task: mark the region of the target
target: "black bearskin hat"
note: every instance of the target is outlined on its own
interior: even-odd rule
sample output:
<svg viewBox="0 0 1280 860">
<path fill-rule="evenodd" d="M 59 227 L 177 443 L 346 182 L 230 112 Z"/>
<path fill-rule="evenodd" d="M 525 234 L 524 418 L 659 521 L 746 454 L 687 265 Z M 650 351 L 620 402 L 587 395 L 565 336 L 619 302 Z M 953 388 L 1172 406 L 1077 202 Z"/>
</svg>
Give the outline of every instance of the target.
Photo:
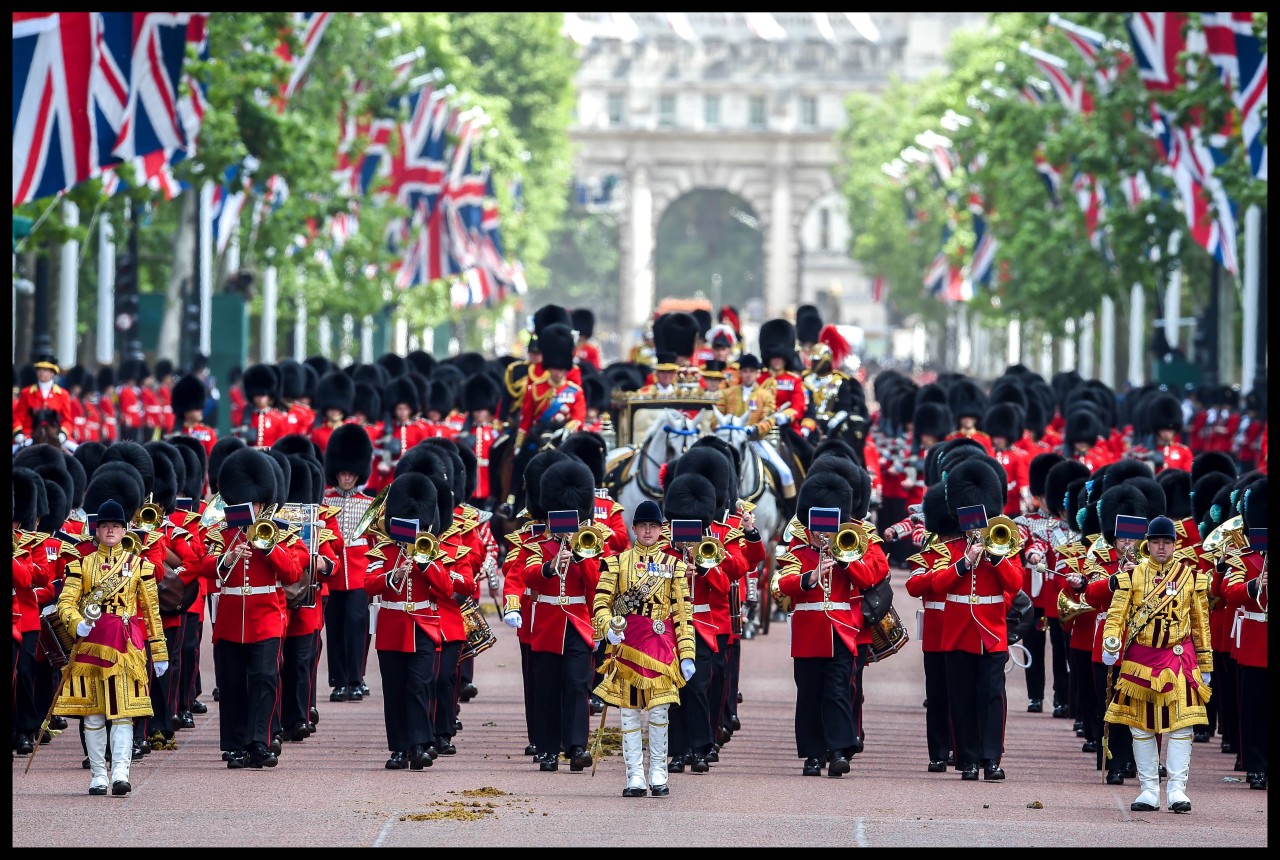
<svg viewBox="0 0 1280 860">
<path fill-rule="evenodd" d="M 38 520 L 37 527 L 39 531 L 51 534 L 62 528 L 71 512 L 71 504 L 62 485 L 53 480 L 43 479 L 47 509 L 46 514 Z"/>
<path fill-rule="evenodd" d="M 80 463 L 85 472 L 86 482 L 92 479 L 94 472 L 101 462 L 107 446 L 97 441 L 88 441 L 79 444 L 72 456 Z"/>
<path fill-rule="evenodd" d="M 1207 474 L 1193 482 L 1191 494 L 1191 514 L 1198 525 L 1206 519 L 1218 493 L 1231 487 L 1234 482 L 1232 478 L 1220 472 L 1215 471 Z"/>
<path fill-rule="evenodd" d="M 97 371 L 96 380 L 97 390 L 100 392 L 105 392 L 114 387 L 116 379 L 114 368 L 110 366 L 103 366 Z"/>
<path fill-rule="evenodd" d="M 1154 478 L 1144 477 L 1137 477 L 1125 480 L 1122 485 L 1133 487 L 1142 493 L 1147 502 L 1148 518 L 1167 515 L 1167 504 L 1164 489 Z"/>
<path fill-rule="evenodd" d="M 352 378 L 340 371 L 332 371 L 323 375 L 318 383 L 312 405 L 319 421 L 324 422 L 328 410 L 333 409 L 339 410 L 344 417 L 352 413 L 355 391 L 355 383 Z"/>
<path fill-rule="evenodd" d="M 406 370 L 406 362 L 404 358 L 398 354 L 389 352 L 378 357 L 374 362 L 381 366 L 388 374 L 393 379 L 403 375 Z"/>
<path fill-rule="evenodd" d="M 454 500 L 455 505 L 462 505 L 467 500 L 466 481 L 466 468 L 461 456 L 458 452 L 459 446 L 454 440 L 441 437 L 433 437 L 425 440 L 417 446 L 437 451 L 447 465 L 450 487 Z"/>
<path fill-rule="evenodd" d="M 280 379 L 280 397 L 290 401 L 306 396 L 306 388 L 307 378 L 303 365 L 295 359 L 284 359 L 277 363 L 277 369 Z"/>
<path fill-rule="evenodd" d="M 394 474 L 398 475 L 410 472 L 415 472 L 444 481 L 446 487 L 452 492 L 452 477 L 453 465 L 450 458 L 436 447 L 419 444 L 406 451 L 397 461 Z"/>
<path fill-rule="evenodd" d="M 1151 512 L 1147 502 L 1147 498 L 1138 488 L 1125 484 L 1112 487 L 1103 492 L 1097 503 L 1098 520 L 1104 540 L 1114 548 L 1116 541 L 1116 518 L 1121 515 L 1141 517 L 1147 520 L 1156 515 Z"/>
<path fill-rule="evenodd" d="M 1181 432 L 1184 424 L 1181 404 L 1174 396 L 1166 393 L 1162 393 L 1151 396 L 1145 405 L 1146 415 L 1146 421 L 1152 431 L 1171 429 L 1176 432 Z"/>
<path fill-rule="evenodd" d="M 1087 488 L 1088 478 L 1076 478 L 1068 483 L 1064 492 L 1063 513 L 1070 530 L 1086 535 L 1082 530 L 1082 521 L 1087 518 L 1087 503 L 1088 499 Z M 1089 534 L 1096 534 L 1096 516 L 1093 529 Z"/>
<path fill-rule="evenodd" d="M 568 436 L 559 447 L 562 452 L 583 462 L 592 472 L 595 487 L 603 486 L 607 444 L 600 434 L 589 431 L 578 431 Z"/>
<path fill-rule="evenodd" d="M 974 456 L 945 471 L 941 484 L 945 489 L 948 509 L 954 516 L 961 507 L 981 505 L 989 518 L 1000 515 L 1005 507 L 1007 492 L 1004 480 L 988 462 L 988 458 Z"/>
<path fill-rule="evenodd" d="M 842 476 L 852 489 L 852 500 L 851 515 L 853 519 L 862 520 L 868 515 L 871 498 L 871 476 L 861 465 L 854 461 L 832 455 L 827 455 L 813 460 L 816 465 L 821 459 L 821 470 L 831 470 Z M 816 471 L 811 467 L 810 472 Z"/>
<path fill-rule="evenodd" d="M 475 497 L 478 481 L 478 459 L 473 449 L 470 445 L 458 443 L 455 439 L 457 452 L 463 463 L 464 483 L 464 495 L 460 501 L 467 501 Z"/>
<path fill-rule="evenodd" d="M 1244 520 L 1244 524 L 1247 529 L 1266 528 L 1268 519 L 1267 514 L 1267 478 L 1264 476 L 1253 482 L 1244 492 L 1239 507 Z"/>
<path fill-rule="evenodd" d="M 895 393 L 891 393 L 886 401 L 886 411 L 892 418 L 896 431 L 904 432 L 907 425 L 913 422 L 918 393 L 918 389 L 904 389 Z"/>
<path fill-rule="evenodd" d="M 543 366 L 548 369 L 570 370 L 574 365 L 575 341 L 572 332 L 568 326 L 560 324 L 553 324 L 548 326 L 540 332 L 539 337 L 541 347 Z"/>
<path fill-rule="evenodd" d="M 184 375 L 173 386 L 170 394 L 172 410 L 180 424 L 182 418 L 190 411 L 203 411 L 207 399 L 205 382 L 198 377 L 193 375 Z"/>
<path fill-rule="evenodd" d="M 352 407 L 348 415 L 362 415 L 370 421 L 377 421 L 381 415 L 382 403 L 378 388 L 365 382 L 356 381 L 354 387 L 354 393 L 352 401 Z"/>
<path fill-rule="evenodd" d="M 966 378 L 962 378 L 955 381 L 947 391 L 949 405 L 953 415 L 957 420 L 964 417 L 971 417 L 979 421 L 986 411 L 988 404 L 988 399 L 986 395 L 974 380 Z M 1016 441 L 1017 436 L 1011 441 Z"/>
<path fill-rule="evenodd" d="M 1180 469 L 1166 468 L 1156 476 L 1156 480 L 1163 490 L 1165 495 L 1165 515 L 1176 521 L 1184 519 L 1191 516 L 1191 496 L 1192 484 L 1189 472 Z"/>
<path fill-rule="evenodd" d="M 525 487 L 526 506 L 532 518 L 538 521 L 545 521 L 548 508 L 542 504 L 541 491 L 542 477 L 552 465 L 570 460 L 568 456 L 555 449 L 549 449 L 535 454 L 526 465 L 523 479 Z"/>
<path fill-rule="evenodd" d="M 956 426 L 952 414 L 946 405 L 937 403 L 921 403 L 917 402 L 912 418 L 912 433 L 917 440 L 927 435 L 932 437 L 937 441 L 942 441 Z"/>
<path fill-rule="evenodd" d="M 139 474 L 143 482 L 144 494 L 151 494 L 154 477 L 154 469 L 151 458 L 141 444 L 129 441 L 119 441 L 109 446 L 103 456 L 103 464 L 116 461 L 124 462 L 132 466 Z"/>
<path fill-rule="evenodd" d="M 580 462 L 571 459 L 553 465 L 542 475 L 541 482 L 540 500 L 546 511 L 559 510 L 575 510 L 583 524 L 594 516 L 594 486 L 589 469 Z"/>
<path fill-rule="evenodd" d="M 814 344 L 818 342 L 824 322 L 820 312 L 816 306 L 809 304 L 799 305 L 796 311 L 795 324 L 795 334 L 797 342 L 801 344 Z"/>
<path fill-rule="evenodd" d="M 462 407 L 464 411 L 470 412 L 478 410 L 487 410 L 492 413 L 497 413 L 502 392 L 500 383 L 487 373 L 481 373 L 468 378 L 464 384 L 462 394 Z"/>
<path fill-rule="evenodd" d="M 1105 431 L 1100 422 L 1090 410 L 1085 409 L 1071 412 L 1066 415 L 1065 422 L 1063 440 L 1068 449 L 1078 443 L 1094 444 Z"/>
<path fill-rule="evenodd" d="M 603 412 L 610 408 L 611 393 L 610 388 L 612 383 L 607 376 L 599 374 L 584 377 L 583 384 L 587 407 Z"/>
<path fill-rule="evenodd" d="M 427 476 L 414 472 L 408 472 L 395 478 L 390 485 L 386 498 L 385 517 L 387 529 L 391 518 L 416 519 L 419 523 L 419 529 L 437 534 L 438 501 L 435 484 Z"/>
<path fill-rule="evenodd" d="M 186 465 L 186 480 L 181 490 L 181 494 L 194 500 L 199 500 L 203 496 L 207 465 L 207 455 L 203 444 L 192 437 L 174 433 L 167 439 L 180 453 Z"/>
<path fill-rule="evenodd" d="M 280 376 L 278 371 L 271 365 L 259 363 L 249 367 L 244 371 L 241 382 L 246 398 L 251 402 L 255 396 L 266 395 L 276 398 L 280 387 Z"/>
<path fill-rule="evenodd" d="M 218 476 L 222 465 L 230 454 L 247 446 L 243 440 L 237 437 L 225 437 L 216 441 L 208 456 L 208 479 L 210 487 L 210 491 L 215 493 L 219 492 Z"/>
<path fill-rule="evenodd" d="M 988 401 L 991 406 L 1001 403 L 1017 405 L 1025 411 L 1028 407 L 1029 394 L 1024 390 L 1026 383 L 1011 377 L 1002 377 L 994 382 L 990 389 Z"/>
<path fill-rule="evenodd" d="M 337 367 L 328 359 L 320 355 L 312 355 L 303 360 L 303 364 L 313 369 L 317 374 L 318 378 L 322 378 L 327 374 L 337 370 Z"/>
<path fill-rule="evenodd" d="M 287 496 L 285 500 L 287 503 L 308 504 L 314 495 L 312 487 L 312 474 L 309 464 L 309 458 L 295 454 L 290 454 L 286 456 L 289 466 L 289 483 Z"/>
<path fill-rule="evenodd" d="M 711 435 L 701 436 L 690 448 L 709 447 L 720 452 L 731 463 L 732 471 L 731 500 L 736 497 L 741 471 L 741 454 L 729 443 L 724 439 Z"/>
<path fill-rule="evenodd" d="M 422 350 L 413 350 L 406 355 L 406 363 L 416 371 L 429 378 L 437 363 L 432 355 Z"/>
<path fill-rule="evenodd" d="M 311 478 L 311 494 L 310 503 L 322 504 L 325 487 L 325 483 L 323 467 L 321 463 L 314 460 L 306 461 Z"/>
<path fill-rule="evenodd" d="M 1028 468 L 1028 482 L 1030 494 L 1034 497 L 1044 499 L 1048 475 L 1055 466 L 1064 461 L 1063 457 L 1055 452 L 1046 452 L 1037 455 L 1031 459 Z"/>
<path fill-rule="evenodd" d="M 483 373 L 487 369 L 488 363 L 483 354 L 475 351 L 467 351 L 446 359 L 445 364 L 457 369 L 464 379 Z"/>
<path fill-rule="evenodd" d="M 571 313 L 571 320 L 572 328 L 579 333 L 580 338 L 584 340 L 590 339 L 594 335 L 595 315 L 589 308 L 575 308 Z"/>
<path fill-rule="evenodd" d="M 1103 493 L 1105 466 L 1096 471 L 1085 483 L 1080 508 L 1083 517 L 1077 520 L 1081 532 L 1085 537 L 1101 533 L 1101 526 L 1099 517 L 1098 502 Z"/>
<path fill-rule="evenodd" d="M 395 408 L 402 403 L 408 405 L 411 414 L 419 412 L 421 408 L 419 391 L 412 381 L 406 377 L 400 377 L 393 380 L 387 388 L 383 397 L 383 406 L 387 412 L 394 412 Z M 444 409 L 442 414 L 447 414 L 448 410 Z"/>
<path fill-rule="evenodd" d="M 830 455 L 847 460 L 859 465 L 863 464 L 863 459 L 853 447 L 841 439 L 835 438 L 824 438 L 815 448 L 813 453 L 814 459 L 824 455 Z"/>
<path fill-rule="evenodd" d="M 121 504 L 128 521 L 132 521 L 144 498 L 141 488 L 141 480 L 136 471 L 124 463 L 100 465 L 86 489 L 84 503 L 85 511 L 96 512 L 103 502 L 112 498 Z"/>
<path fill-rule="evenodd" d="M 167 512 L 173 511 L 180 488 L 185 484 L 185 464 L 177 450 L 167 442 L 155 440 L 144 445 L 152 459 L 154 472 L 153 493 L 153 501 Z"/>
<path fill-rule="evenodd" d="M 763 365 L 767 367 L 773 357 L 783 357 L 789 367 L 796 362 L 796 328 L 790 321 L 783 319 L 770 319 L 762 324 L 759 331 L 760 357 Z"/>
<path fill-rule="evenodd" d="M 269 504 L 276 500 L 278 487 L 274 460 L 258 449 L 246 447 L 231 453 L 222 464 L 219 474 L 219 491 L 226 504 L 239 504 L 248 503 Z"/>
<path fill-rule="evenodd" d="M 715 489 L 714 520 L 722 519 L 728 508 L 734 474 L 731 463 L 722 453 L 706 446 L 699 448 L 692 447 L 668 467 L 668 480 L 687 474 L 697 474 L 707 479 Z"/>
<path fill-rule="evenodd" d="M 366 383 L 380 390 L 385 385 L 390 382 L 391 378 L 383 366 L 376 364 L 362 364 L 355 366 L 352 375 L 353 381 L 357 383 Z"/>
<path fill-rule="evenodd" d="M 268 449 L 254 448 L 258 451 L 266 455 L 275 483 L 275 490 L 269 502 L 273 504 L 283 504 L 288 494 L 291 469 L 287 456 L 279 452 Z"/>
<path fill-rule="evenodd" d="M 696 520 L 701 522 L 704 531 L 708 528 L 713 520 L 717 497 L 714 485 L 706 478 L 699 474 L 688 472 L 679 475 L 670 481 L 665 488 L 663 506 L 663 513 L 667 520 Z"/>
<path fill-rule="evenodd" d="M 14 505 L 12 521 L 17 522 L 22 529 L 32 531 L 36 529 L 40 516 L 38 506 L 37 485 L 43 481 L 35 471 L 22 467 L 15 467 L 12 472 L 13 501 Z"/>
<path fill-rule="evenodd" d="M 373 445 L 364 427 L 353 424 L 343 424 L 336 428 L 331 435 L 324 451 L 324 470 L 326 486 L 337 486 L 338 482 L 337 477 L 340 472 L 351 472 L 357 475 L 356 487 L 362 485 L 369 479 L 372 467 Z"/>
<path fill-rule="evenodd" d="M 1230 455 L 1224 452 L 1214 451 L 1204 451 L 1194 456 L 1191 468 L 1191 476 L 1193 485 L 1197 484 L 1201 478 L 1210 473 L 1217 472 L 1224 474 L 1234 481 L 1238 474 L 1238 470 L 1234 461 Z"/>
<path fill-rule="evenodd" d="M 846 480 L 835 472 L 810 473 L 801 485 L 796 502 L 796 515 L 803 527 L 808 527 L 811 508 L 838 508 L 840 512 L 840 523 L 848 522 L 851 518 L 854 491 Z"/>
<path fill-rule="evenodd" d="M 430 380 L 429 385 L 428 399 L 425 405 L 428 412 L 433 411 L 439 413 L 442 419 L 452 412 L 455 400 L 456 389 L 449 383 L 437 375 L 437 377 Z"/>
<path fill-rule="evenodd" d="M 706 330 L 700 331 L 698 322 L 692 314 L 685 312 L 675 312 L 665 315 L 660 338 L 655 330 L 655 349 L 673 353 L 678 357 L 691 357 L 696 349 L 697 337 Z"/>
<path fill-rule="evenodd" d="M 1001 436 L 1011 445 L 1021 439 L 1025 422 L 1024 415 L 1022 408 L 1013 403 L 996 403 L 988 407 L 981 419 L 981 425 L 984 432 L 993 439 Z"/>
<path fill-rule="evenodd" d="M 953 439 L 942 441 L 930 446 L 925 456 L 924 477 L 926 485 L 931 485 L 940 481 L 942 477 L 944 466 L 952 466 L 962 461 L 965 457 L 980 453 L 985 454 L 986 449 L 976 438 L 960 436 Z"/>
<path fill-rule="evenodd" d="M 927 488 L 923 496 L 922 505 L 925 529 L 929 532 L 944 538 L 955 536 L 962 532 L 958 521 L 954 515 L 948 510 L 946 502 L 946 487 L 940 482 Z"/>
<path fill-rule="evenodd" d="M 1154 474 L 1150 465 L 1144 461 L 1130 458 L 1124 458 L 1109 464 L 1103 484 L 1104 491 L 1134 478 L 1153 478 Z"/>
<path fill-rule="evenodd" d="M 926 384 L 917 389 L 915 401 L 917 405 L 923 403 L 938 403 L 946 406 L 951 409 L 947 391 L 940 383 L 935 381 Z"/>
<path fill-rule="evenodd" d="M 542 334 L 548 326 L 557 324 L 572 328 L 572 318 L 570 312 L 563 306 L 552 304 L 547 304 L 537 309 L 532 316 L 533 332 L 541 340 Z"/>
<path fill-rule="evenodd" d="M 87 483 L 87 475 L 80 462 L 70 455 L 65 455 L 65 466 L 73 481 L 73 490 L 70 500 L 73 508 L 80 508 Z"/>
</svg>

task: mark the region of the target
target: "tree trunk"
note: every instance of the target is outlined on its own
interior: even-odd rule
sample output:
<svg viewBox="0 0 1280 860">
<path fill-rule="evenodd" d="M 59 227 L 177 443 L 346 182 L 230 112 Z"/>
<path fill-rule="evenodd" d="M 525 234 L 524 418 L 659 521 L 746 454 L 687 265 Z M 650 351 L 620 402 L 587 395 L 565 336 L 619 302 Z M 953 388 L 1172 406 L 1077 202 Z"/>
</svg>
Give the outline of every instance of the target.
<svg viewBox="0 0 1280 860">
<path fill-rule="evenodd" d="M 185 289 L 190 289 L 195 277 L 194 268 L 195 246 L 197 238 L 196 224 L 199 189 L 193 186 L 181 195 L 181 209 L 176 237 L 174 243 L 174 262 L 166 290 L 166 302 L 159 337 L 156 356 L 178 362 L 181 352 L 182 313 Z"/>
</svg>

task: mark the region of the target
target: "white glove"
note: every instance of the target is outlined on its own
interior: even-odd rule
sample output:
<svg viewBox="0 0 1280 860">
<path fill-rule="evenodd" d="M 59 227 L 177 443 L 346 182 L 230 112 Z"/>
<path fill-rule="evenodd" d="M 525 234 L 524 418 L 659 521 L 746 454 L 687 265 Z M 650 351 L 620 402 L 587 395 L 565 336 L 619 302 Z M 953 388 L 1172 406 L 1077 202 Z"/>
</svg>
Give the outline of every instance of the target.
<svg viewBox="0 0 1280 860">
<path fill-rule="evenodd" d="M 63 442 L 62 447 L 69 453 L 74 453 L 80 443 L 68 439 Z"/>
<path fill-rule="evenodd" d="M 519 629 L 521 622 L 521 614 L 517 611 L 510 611 L 504 614 L 503 619 L 504 623 L 513 629 Z"/>
<path fill-rule="evenodd" d="M 780 411 L 773 414 L 771 417 L 777 427 L 785 426 L 789 421 L 789 416 L 785 413 Z"/>
<path fill-rule="evenodd" d="M 1212 672 L 1202 672 L 1201 675 L 1203 681 L 1205 685 L 1211 685 L 1212 681 Z"/>
<path fill-rule="evenodd" d="M 86 620 L 83 620 L 77 624 L 76 631 L 77 636 L 82 638 L 88 635 L 94 626 L 94 623 Z"/>
<path fill-rule="evenodd" d="M 695 665 L 694 660 L 687 658 L 681 660 L 680 665 L 681 672 L 686 683 L 695 673 Z"/>
<path fill-rule="evenodd" d="M 154 670 L 156 678 L 163 676 L 169 667 L 169 661 L 158 661 L 154 663 Z"/>
<path fill-rule="evenodd" d="M 611 627 L 606 633 L 606 638 L 610 644 L 617 645 L 623 642 L 625 638 L 625 631 L 616 631 Z"/>
<path fill-rule="evenodd" d="M 1119 658 L 1118 652 L 1111 652 L 1103 650 L 1101 654 L 1103 665 L 1112 666 L 1118 662 Z"/>
</svg>

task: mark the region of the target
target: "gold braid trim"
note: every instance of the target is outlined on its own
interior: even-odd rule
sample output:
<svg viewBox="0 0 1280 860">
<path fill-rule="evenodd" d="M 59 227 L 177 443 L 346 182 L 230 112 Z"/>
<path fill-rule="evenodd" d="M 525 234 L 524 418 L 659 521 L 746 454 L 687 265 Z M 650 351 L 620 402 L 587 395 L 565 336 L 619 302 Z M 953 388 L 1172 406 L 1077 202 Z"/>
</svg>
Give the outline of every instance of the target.
<svg viewBox="0 0 1280 860">
<path fill-rule="evenodd" d="M 649 690 L 657 688 L 667 689 L 673 682 L 677 688 L 684 685 L 683 675 L 674 667 L 656 660 L 628 646 L 624 643 L 613 647 L 612 653 L 615 658 L 610 675 L 623 682 L 638 689 Z M 660 674 L 653 677 L 643 676 L 630 667 L 617 661 L 623 659 Z M 606 675 L 605 682 L 610 680 Z"/>
<path fill-rule="evenodd" d="M 130 643 L 124 653 L 108 646 L 94 643 L 81 643 L 76 650 L 76 656 L 87 655 L 112 663 L 108 666 L 104 666 L 76 661 L 69 672 L 71 676 L 108 679 L 117 676 L 125 675 L 144 680 L 147 676 L 146 652 L 136 648 Z"/>
</svg>

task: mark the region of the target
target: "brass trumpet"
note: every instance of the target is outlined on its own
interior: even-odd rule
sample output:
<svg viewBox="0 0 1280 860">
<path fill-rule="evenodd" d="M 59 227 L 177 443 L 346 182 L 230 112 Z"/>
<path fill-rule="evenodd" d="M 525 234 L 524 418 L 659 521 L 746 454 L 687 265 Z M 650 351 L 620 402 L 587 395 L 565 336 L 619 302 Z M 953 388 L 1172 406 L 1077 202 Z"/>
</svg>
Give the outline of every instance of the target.
<svg viewBox="0 0 1280 860">
<path fill-rule="evenodd" d="M 709 570 L 721 564 L 728 554 L 721 540 L 714 537 L 709 536 L 703 538 L 695 547 L 693 557 L 694 564 L 701 569 Z"/>
<path fill-rule="evenodd" d="M 438 538 L 426 531 L 421 531 L 416 535 L 411 554 L 413 561 L 418 564 L 425 565 L 438 558 L 441 554 Z"/>
<path fill-rule="evenodd" d="M 1073 599 L 1068 590 L 1059 591 L 1057 606 L 1060 623 L 1066 623 L 1080 615 L 1095 610 L 1084 600 L 1083 596 L 1078 600 Z"/>
<path fill-rule="evenodd" d="M 836 562 L 849 563 L 861 560 L 869 545 L 869 541 L 864 524 L 856 522 L 847 522 L 842 524 L 830 543 L 830 555 Z"/>
<path fill-rule="evenodd" d="M 160 506 L 152 502 L 148 501 L 141 506 L 134 518 L 133 524 L 142 530 L 148 532 L 154 529 L 163 521 L 164 511 Z"/>
<path fill-rule="evenodd" d="M 1022 543 L 1021 537 L 1017 524 L 1007 516 L 1000 515 L 990 519 L 981 533 L 985 552 L 997 558 L 1016 555 L 1021 551 Z"/>
</svg>

